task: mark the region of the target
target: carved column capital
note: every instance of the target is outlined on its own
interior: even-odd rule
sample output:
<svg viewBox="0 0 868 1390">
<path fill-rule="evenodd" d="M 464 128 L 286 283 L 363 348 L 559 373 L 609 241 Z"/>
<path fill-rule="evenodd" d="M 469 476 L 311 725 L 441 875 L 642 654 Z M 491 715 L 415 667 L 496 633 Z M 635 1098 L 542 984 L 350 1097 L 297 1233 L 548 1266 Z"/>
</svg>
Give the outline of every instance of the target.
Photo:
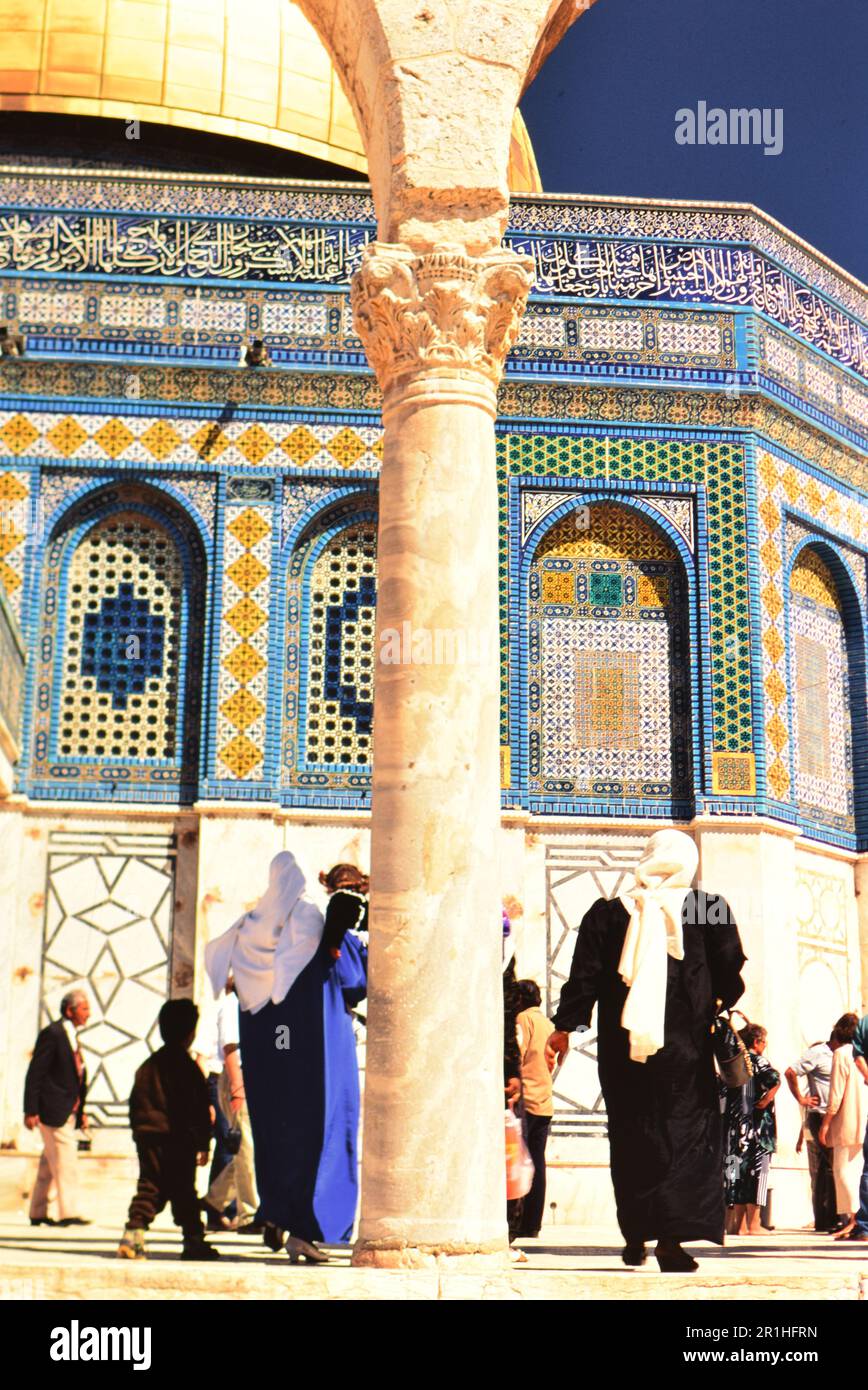
<svg viewBox="0 0 868 1390">
<path fill-rule="evenodd" d="M 505 357 L 517 338 L 519 325 L 533 281 L 533 261 L 501 247 L 480 256 L 471 256 L 458 244 L 443 244 L 422 255 L 401 244 L 373 242 L 364 251 L 362 263 L 352 282 L 352 303 L 355 326 L 384 393 L 409 377 L 437 373 L 482 378 L 495 389 L 501 378 Z"/>
</svg>

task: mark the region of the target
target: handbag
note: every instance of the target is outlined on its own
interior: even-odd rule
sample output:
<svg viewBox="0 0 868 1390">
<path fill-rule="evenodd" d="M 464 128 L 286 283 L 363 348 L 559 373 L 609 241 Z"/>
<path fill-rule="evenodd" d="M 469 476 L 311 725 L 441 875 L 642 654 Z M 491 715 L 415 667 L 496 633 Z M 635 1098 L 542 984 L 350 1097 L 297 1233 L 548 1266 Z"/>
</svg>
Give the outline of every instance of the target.
<svg viewBox="0 0 868 1390">
<path fill-rule="evenodd" d="M 524 1138 L 521 1121 L 509 1107 L 505 1113 L 506 1180 L 508 1201 L 523 1197 L 529 1192 L 533 1182 L 535 1167 Z"/>
<path fill-rule="evenodd" d="M 717 1001 L 718 1012 L 712 1025 L 713 1047 L 719 1073 L 724 1085 L 729 1089 L 737 1089 L 747 1083 L 752 1077 L 754 1073 L 753 1065 L 747 1048 L 741 1039 L 732 1022 L 733 1015 L 737 1013 L 747 1025 L 748 1021 L 744 1014 L 737 1010 L 722 1010 L 721 1001 Z"/>
</svg>

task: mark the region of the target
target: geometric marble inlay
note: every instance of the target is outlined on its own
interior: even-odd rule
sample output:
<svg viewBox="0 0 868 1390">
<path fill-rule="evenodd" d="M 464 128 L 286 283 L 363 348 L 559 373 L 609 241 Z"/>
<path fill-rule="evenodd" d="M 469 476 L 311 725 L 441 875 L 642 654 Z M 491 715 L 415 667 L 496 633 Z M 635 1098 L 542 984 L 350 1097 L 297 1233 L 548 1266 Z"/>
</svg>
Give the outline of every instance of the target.
<svg viewBox="0 0 868 1390">
<path fill-rule="evenodd" d="M 174 893 L 175 851 L 174 836 L 158 831 L 130 833 L 58 831 L 50 833 L 43 939 L 42 1015 L 45 1022 L 57 1017 L 60 999 L 69 988 L 84 986 L 91 997 L 91 1018 L 79 1036 L 89 1076 L 88 1114 L 95 1127 L 126 1128 L 128 1124 L 128 1099 L 136 1069 L 160 1042 L 156 1016 L 168 996 Z"/>
</svg>

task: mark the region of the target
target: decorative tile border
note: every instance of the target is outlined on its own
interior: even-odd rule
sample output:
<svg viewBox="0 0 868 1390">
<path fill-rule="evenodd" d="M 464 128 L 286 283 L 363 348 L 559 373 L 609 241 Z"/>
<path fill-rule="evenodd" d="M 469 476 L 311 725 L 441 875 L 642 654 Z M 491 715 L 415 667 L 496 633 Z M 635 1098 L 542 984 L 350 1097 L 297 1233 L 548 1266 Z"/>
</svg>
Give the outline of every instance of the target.
<svg viewBox="0 0 868 1390">
<path fill-rule="evenodd" d="M 370 227 L 333 224 L 178 218 L 159 215 L 108 215 L 91 212 L 58 213 L 31 209 L 0 214 L 0 275 L 135 278 L 137 291 L 115 305 L 106 328 L 131 327 L 154 331 L 159 311 L 141 292 L 148 281 L 256 284 L 268 283 L 348 285 L 374 232 Z M 535 261 L 534 295 L 572 299 L 664 302 L 752 308 L 842 364 L 868 376 L 868 327 L 793 275 L 749 247 L 610 238 L 600 240 L 507 234 L 506 244 Z M 212 311 L 223 321 L 232 322 L 231 302 Z"/>
<path fill-rule="evenodd" d="M 29 529 L 30 499 L 30 472 L 5 468 L 0 471 L 0 583 L 14 616 L 20 621 L 22 609 L 22 596 L 25 577 L 25 563 L 26 541 Z"/>
<path fill-rule="evenodd" d="M 163 213 L 229 217 L 256 217 L 287 221 L 358 223 L 374 227 L 376 219 L 372 200 L 366 184 L 310 183 L 288 180 L 234 178 L 230 176 L 100 170 L 99 175 L 63 164 L 41 169 L 11 162 L 0 168 L 0 195 L 7 208 L 51 207 L 56 209 L 116 212 L 137 209 L 153 214 Z M 703 206 L 629 199 L 597 199 L 583 195 L 542 196 L 514 195 L 510 205 L 509 231 L 587 236 L 638 238 L 751 244 L 861 317 L 868 317 L 865 287 L 768 217 L 742 205 Z"/>
<path fill-rule="evenodd" d="M 73 463 L 136 465 L 151 469 L 155 464 L 187 465 L 216 464 L 239 468 L 283 469 L 287 467 L 377 469 L 382 455 L 382 427 L 305 423 L 289 418 L 264 422 L 250 418 L 209 419 L 196 414 L 188 416 L 127 411 L 107 415 L 80 409 L 64 412 L 26 410 L 0 410 L 0 451 L 8 456 L 26 455 L 29 459 L 63 459 Z"/>
<path fill-rule="evenodd" d="M 263 780 L 268 716 L 269 638 L 274 512 L 270 505 L 226 504 L 222 517 L 221 614 L 217 694 L 216 777 L 238 781 Z"/>
<path fill-rule="evenodd" d="M 65 412 L 72 406 L 78 414 L 145 414 L 155 418 L 180 417 L 222 423 L 228 420 L 260 422 L 299 420 L 298 411 L 367 412 L 372 423 L 381 406 L 380 392 L 371 374 L 212 371 L 206 368 L 107 366 L 7 359 L 0 367 L 0 384 L 9 392 L 1 403 L 13 411 L 35 411 L 59 399 Z M 621 425 L 655 426 L 663 429 L 750 430 L 787 449 L 853 487 L 868 491 L 868 466 L 864 451 L 845 447 L 789 411 L 746 391 L 743 381 L 737 392 L 641 388 L 633 384 L 591 386 L 511 379 L 502 383 L 497 399 L 500 419 L 597 422 L 611 428 Z M 135 384 L 132 394 L 142 405 L 117 402 L 128 376 Z"/>
<path fill-rule="evenodd" d="M 854 376 L 842 371 L 783 332 L 760 320 L 757 324 L 758 358 L 759 371 L 771 380 L 782 384 L 799 399 L 812 402 L 831 419 L 841 417 L 864 436 L 868 434 L 868 388 Z"/>
</svg>

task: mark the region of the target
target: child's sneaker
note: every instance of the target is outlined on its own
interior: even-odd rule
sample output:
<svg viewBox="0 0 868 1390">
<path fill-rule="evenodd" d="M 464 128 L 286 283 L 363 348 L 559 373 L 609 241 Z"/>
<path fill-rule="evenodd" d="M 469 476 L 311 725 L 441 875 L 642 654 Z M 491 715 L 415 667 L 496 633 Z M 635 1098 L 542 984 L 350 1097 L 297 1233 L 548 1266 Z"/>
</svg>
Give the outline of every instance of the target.
<svg viewBox="0 0 868 1390">
<path fill-rule="evenodd" d="M 126 1228 L 115 1255 L 120 1258 L 135 1259 L 147 1259 L 145 1244 L 145 1234 L 144 1229 Z"/>
<path fill-rule="evenodd" d="M 220 1258 L 220 1252 L 214 1247 L 210 1245 L 203 1239 L 192 1239 L 184 1241 L 181 1257 L 182 1260 L 203 1261 L 212 1261 Z"/>
</svg>

